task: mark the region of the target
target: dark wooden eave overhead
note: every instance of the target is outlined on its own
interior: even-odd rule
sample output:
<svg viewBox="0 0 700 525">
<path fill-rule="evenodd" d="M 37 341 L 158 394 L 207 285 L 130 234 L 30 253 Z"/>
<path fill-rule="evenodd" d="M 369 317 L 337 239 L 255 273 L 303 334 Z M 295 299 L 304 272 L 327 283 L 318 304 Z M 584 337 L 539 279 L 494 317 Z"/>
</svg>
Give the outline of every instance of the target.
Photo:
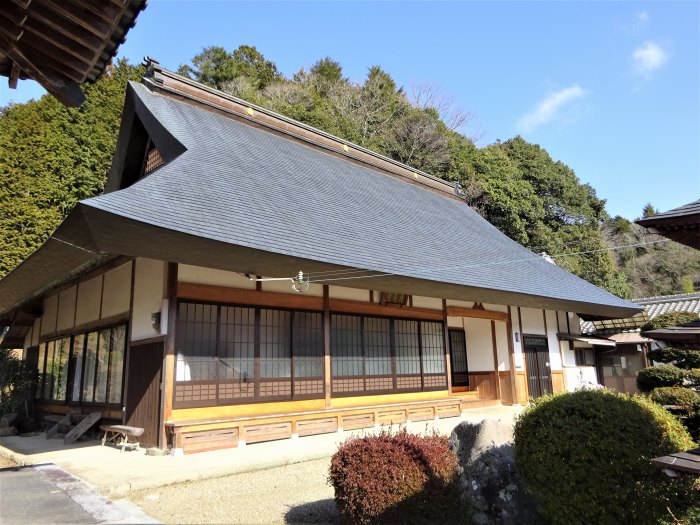
<svg viewBox="0 0 700 525">
<path fill-rule="evenodd" d="M 680 243 L 691 247 L 700 250 L 700 200 L 695 201 L 663 213 L 660 213 L 648 218 L 637 220 L 636 223 L 646 228 L 649 232 L 658 234 Z"/>
<path fill-rule="evenodd" d="M 146 5 L 146 0 L 3 0 L 0 4 L 0 75 L 9 77 L 8 86 L 15 89 L 18 79 L 32 78 L 38 82 L 50 93 L 67 106 L 79 106 L 84 98 L 79 85 L 85 82 L 94 82 L 103 74 L 139 13 Z"/>
</svg>

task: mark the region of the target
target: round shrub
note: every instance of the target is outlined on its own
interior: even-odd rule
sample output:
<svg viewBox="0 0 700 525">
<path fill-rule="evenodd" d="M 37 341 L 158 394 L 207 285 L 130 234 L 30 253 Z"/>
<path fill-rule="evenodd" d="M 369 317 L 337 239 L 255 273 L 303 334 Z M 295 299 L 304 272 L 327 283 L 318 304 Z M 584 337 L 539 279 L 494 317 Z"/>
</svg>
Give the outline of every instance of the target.
<svg viewBox="0 0 700 525">
<path fill-rule="evenodd" d="M 661 407 L 640 396 L 633 397 L 604 390 L 592 391 L 588 390 L 539 398 L 519 416 L 515 426 L 514 443 L 517 470 L 523 479 L 527 491 L 534 497 L 543 516 L 554 524 L 651 524 L 668 515 L 668 509 L 680 515 L 697 501 L 697 493 L 692 488 L 693 479 L 689 476 L 671 479 L 650 462 L 652 458 L 691 448 L 694 444 L 687 432 L 675 418 Z"/>
<path fill-rule="evenodd" d="M 700 319 L 700 315 L 690 312 L 669 312 L 671 313 L 662 314 L 649 321 L 640 327 L 640 331 L 642 332 L 659 329 L 667 327 L 681 326 L 695 320 Z"/>
<path fill-rule="evenodd" d="M 395 434 L 383 431 L 378 435 L 350 439 L 341 445 L 331 461 L 329 481 L 334 488 L 335 500 L 341 514 L 348 522 L 361 524 L 382 523 L 453 523 L 460 519 L 460 496 L 456 472 L 457 458 L 448 446 L 448 438 L 437 435 L 422 436 L 408 433 L 404 430 Z"/>
<path fill-rule="evenodd" d="M 642 392 L 649 392 L 659 387 L 682 386 L 689 372 L 673 365 L 659 365 L 639 370 L 637 377 L 637 387 Z"/>
<path fill-rule="evenodd" d="M 678 387 L 660 387 L 654 389 L 650 395 L 650 400 L 661 405 L 669 405 L 689 407 L 696 403 L 700 403 L 700 394 L 690 388 Z"/>
</svg>

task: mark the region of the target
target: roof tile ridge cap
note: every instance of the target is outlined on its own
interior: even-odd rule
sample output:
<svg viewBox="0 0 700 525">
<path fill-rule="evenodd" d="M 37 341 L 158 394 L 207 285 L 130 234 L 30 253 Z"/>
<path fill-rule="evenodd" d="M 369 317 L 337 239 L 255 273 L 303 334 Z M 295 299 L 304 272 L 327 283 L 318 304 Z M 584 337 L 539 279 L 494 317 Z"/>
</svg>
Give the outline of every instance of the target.
<svg viewBox="0 0 700 525">
<path fill-rule="evenodd" d="M 178 74 L 164 68 L 156 61 L 147 57 L 144 64 L 148 68 L 143 78 L 151 81 L 164 89 L 164 82 L 163 77 L 170 77 L 176 81 L 181 82 L 201 91 L 210 93 L 278 120 L 284 123 L 296 126 L 321 137 L 337 142 L 345 147 L 350 148 L 388 163 L 397 168 L 413 173 L 414 177 L 419 175 L 434 183 L 445 186 L 445 191 L 461 198 L 461 188 L 456 190 L 455 183 L 442 179 L 433 175 L 400 162 L 347 140 L 258 105 L 210 87 Z M 199 102 L 211 103 L 205 97 L 198 97 Z M 348 154 L 348 156 L 363 163 L 363 159 Z M 397 175 L 410 179 L 404 174 L 391 172 Z M 148 82 L 143 83 L 152 90 Z M 288 131 L 281 127 L 280 131 Z M 346 149 L 345 154 L 349 153 Z"/>
<path fill-rule="evenodd" d="M 695 292 L 673 294 L 654 296 L 650 296 L 642 297 L 631 299 L 632 303 L 633 302 L 641 303 L 643 301 L 651 303 L 657 303 L 664 302 L 671 299 L 692 298 L 700 298 L 700 290 Z"/>
</svg>

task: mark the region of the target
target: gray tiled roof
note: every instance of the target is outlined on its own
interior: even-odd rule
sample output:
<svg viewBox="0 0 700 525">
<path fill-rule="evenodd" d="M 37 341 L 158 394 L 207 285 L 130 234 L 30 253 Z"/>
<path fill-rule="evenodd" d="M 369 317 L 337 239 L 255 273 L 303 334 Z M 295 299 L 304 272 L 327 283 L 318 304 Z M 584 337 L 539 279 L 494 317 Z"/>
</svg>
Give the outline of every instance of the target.
<svg viewBox="0 0 700 525">
<path fill-rule="evenodd" d="M 607 313 L 632 314 L 636 306 L 596 287 L 536 255 L 505 236 L 461 200 L 443 195 L 235 120 L 153 93 L 144 85 L 132 84 L 133 93 L 168 132 L 187 149 L 184 153 L 126 189 L 83 201 L 81 205 L 142 223 L 224 243 L 309 260 L 444 283 L 606 306 Z M 290 275 L 300 268 L 289 268 Z"/>
</svg>

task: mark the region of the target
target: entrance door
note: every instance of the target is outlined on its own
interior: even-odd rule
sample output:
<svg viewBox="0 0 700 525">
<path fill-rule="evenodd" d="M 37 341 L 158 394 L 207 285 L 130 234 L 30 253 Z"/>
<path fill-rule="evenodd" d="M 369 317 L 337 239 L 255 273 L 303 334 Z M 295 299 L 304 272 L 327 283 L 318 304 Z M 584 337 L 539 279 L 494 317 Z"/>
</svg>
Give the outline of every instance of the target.
<svg viewBox="0 0 700 525">
<path fill-rule="evenodd" d="M 552 385 L 547 339 L 545 337 L 529 336 L 523 336 L 529 392 L 530 397 L 539 397 L 546 394 L 551 394 L 553 390 Z"/>
<path fill-rule="evenodd" d="M 129 367 L 126 388 L 127 392 L 125 425 L 144 428 L 144 432 L 138 440 L 145 446 L 157 446 L 158 442 L 160 411 L 160 392 L 161 372 L 163 357 L 163 342 L 130 346 Z"/>
<path fill-rule="evenodd" d="M 449 330 L 452 385 L 454 387 L 465 387 L 469 385 L 466 346 L 466 338 L 464 330 L 454 329 Z"/>
</svg>

